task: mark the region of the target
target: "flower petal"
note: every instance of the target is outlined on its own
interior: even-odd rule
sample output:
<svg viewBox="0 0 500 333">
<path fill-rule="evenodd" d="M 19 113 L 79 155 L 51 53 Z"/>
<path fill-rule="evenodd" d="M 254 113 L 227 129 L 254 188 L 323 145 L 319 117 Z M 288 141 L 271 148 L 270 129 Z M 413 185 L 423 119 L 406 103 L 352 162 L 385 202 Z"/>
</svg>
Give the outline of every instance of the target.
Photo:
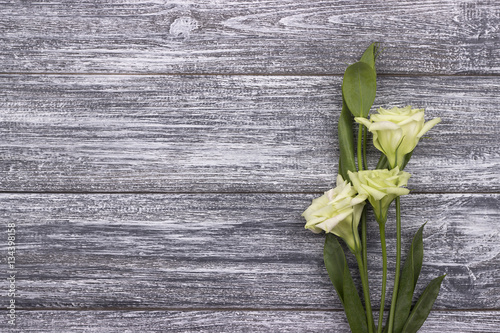
<svg viewBox="0 0 500 333">
<path fill-rule="evenodd" d="M 333 229 L 342 221 L 348 217 L 352 214 L 353 210 L 352 208 L 344 210 L 342 213 L 331 218 L 326 220 L 317 226 L 321 226 L 321 228 L 327 232 L 332 232 Z"/>
<path fill-rule="evenodd" d="M 369 129 L 371 125 L 371 122 L 367 119 L 363 117 L 355 117 L 354 119 L 356 122 L 364 125 Z"/>
<path fill-rule="evenodd" d="M 392 122 L 388 121 L 379 121 L 381 122 L 376 122 L 371 125 L 369 130 L 371 131 L 369 132 L 378 131 L 396 130 L 400 129 L 400 126 Z"/>
<path fill-rule="evenodd" d="M 389 188 L 387 189 L 387 193 L 394 194 L 392 195 L 400 196 L 409 194 L 410 190 L 406 188 L 394 187 L 393 188 Z"/>
<path fill-rule="evenodd" d="M 434 126 L 440 122 L 441 122 L 441 118 L 437 117 L 439 118 L 435 118 L 425 123 L 423 127 L 417 135 L 418 138 L 420 138 L 428 131 Z"/>
<path fill-rule="evenodd" d="M 361 184 L 361 186 L 368 194 L 368 195 L 376 200 L 381 200 L 386 194 L 384 192 L 369 186 L 364 184 Z"/>
</svg>

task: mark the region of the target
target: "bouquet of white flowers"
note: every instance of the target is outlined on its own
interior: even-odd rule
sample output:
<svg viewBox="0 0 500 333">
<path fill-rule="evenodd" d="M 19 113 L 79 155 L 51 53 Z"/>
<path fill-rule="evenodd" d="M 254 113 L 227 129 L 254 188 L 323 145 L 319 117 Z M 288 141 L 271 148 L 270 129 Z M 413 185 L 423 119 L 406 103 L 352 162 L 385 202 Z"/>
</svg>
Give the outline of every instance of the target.
<svg viewBox="0 0 500 333">
<path fill-rule="evenodd" d="M 401 229 L 400 196 L 408 194 L 409 190 L 403 187 L 407 185 L 410 173 L 403 171 L 421 137 L 440 121 L 440 117 L 424 123 L 424 110 L 410 107 L 385 109 L 379 108 L 377 113 L 367 118 L 376 95 L 376 79 L 375 62 L 379 45 L 373 42 L 364 53 L 360 61 L 349 66 L 345 71 L 342 88 L 343 105 L 338 124 L 338 132 L 340 149 L 339 172 L 337 186 L 315 200 L 303 214 L 307 222 L 304 227 L 318 233 L 325 230 L 324 262 L 330 278 L 344 307 L 352 333 L 416 333 L 426 319 L 438 294 L 444 275 L 431 281 L 412 308 L 412 300 L 423 259 L 423 225 L 414 237 L 405 263 L 401 269 Z M 372 208 L 379 227 L 383 267 L 381 302 L 377 327 L 374 321 L 371 307 L 367 265 L 366 200 Z M 383 323 L 387 277 L 387 258 L 385 232 L 388 211 L 393 200 L 396 207 L 396 271 L 390 311 L 384 328 Z M 342 238 L 357 260 L 364 296 L 364 307 L 358 294 L 349 270 L 344 252 L 334 235 Z M 367 170 L 366 146 L 368 132 L 373 133 L 373 144 L 382 153 L 375 170 Z M 354 145 L 353 122 L 359 123 L 357 145 Z M 361 224 L 361 237 L 358 229 Z"/>
</svg>

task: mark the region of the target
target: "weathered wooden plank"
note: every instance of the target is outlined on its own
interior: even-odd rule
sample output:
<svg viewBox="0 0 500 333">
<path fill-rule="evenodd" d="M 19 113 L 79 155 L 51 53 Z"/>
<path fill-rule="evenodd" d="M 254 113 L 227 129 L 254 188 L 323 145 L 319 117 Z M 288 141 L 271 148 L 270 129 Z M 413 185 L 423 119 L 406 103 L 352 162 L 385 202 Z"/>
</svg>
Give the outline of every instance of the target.
<svg viewBox="0 0 500 333">
<path fill-rule="evenodd" d="M 309 194 L 151 194 L 147 195 L 73 194 L 1 194 L 0 199 L 0 217 L 3 228 L 9 223 L 15 223 L 17 231 L 16 276 L 18 295 L 15 302 L 19 307 L 40 308 L 136 308 L 191 309 L 195 308 L 286 309 L 341 309 L 322 261 L 323 237 L 303 229 L 304 222 L 300 215 L 314 196 Z M 500 305 L 500 263 L 499 258 L 500 194 L 422 194 L 406 196 L 402 200 L 404 250 L 408 247 L 411 238 L 421 224 L 428 222 L 424 233 L 425 257 L 419 290 L 435 276 L 447 273 L 441 293 L 435 305 L 435 309 L 498 309 Z M 370 223 L 370 274 L 374 305 L 378 303 L 380 289 L 381 267 L 376 223 Z M 388 222 L 389 268 L 394 270 L 394 222 Z M 6 242 L 0 244 L 0 261 L 4 267 L 7 255 Z M 2 279 L 7 271 L 2 269 Z"/>
<path fill-rule="evenodd" d="M 382 41 L 384 49 L 379 70 L 385 73 L 500 73 L 500 8 L 496 1 L 464 0 L 424 0 L 417 2 L 393 0 L 381 1 L 373 0 L 356 3 L 342 0 L 323 1 L 297 0 L 249 1 L 245 0 L 189 1 L 117 1 L 66 0 L 57 2 L 4 1 L 0 9 L 0 41 L 2 48 L 0 55 L 0 72 L 24 72 L 201 73 L 311 73 L 318 74 L 343 73 L 346 63 L 356 61 L 361 51 L 374 41 Z"/>
<path fill-rule="evenodd" d="M 342 312 L 314 311 L 299 311 L 294 311 L 19 311 L 16 329 L 23 332 L 70 332 L 79 331 L 104 333 L 120 331 L 127 332 L 233 332 L 326 332 L 343 333 L 348 332 L 349 328 Z M 459 312 L 440 312 L 433 311 L 419 332 L 432 333 L 450 332 L 471 333 L 497 333 L 500 326 L 500 320 L 497 311 L 479 312 L 475 311 Z M 4 323 L 0 323 L 0 328 L 8 326 Z"/>
<path fill-rule="evenodd" d="M 129 191 L 174 192 L 209 191 L 242 192 L 262 191 L 315 192 L 325 190 L 334 183 L 338 159 L 336 127 L 340 103 L 340 77 L 199 76 L 113 76 L 2 75 L 0 81 L 0 191 Z M 428 118 L 440 116 L 444 121 L 428 134 L 432 139 L 421 142 L 408 168 L 414 175 L 410 183 L 412 190 L 423 192 L 495 192 L 500 190 L 500 116 L 498 112 L 500 80 L 496 77 L 380 77 L 377 106 L 404 105 L 408 104 L 427 108 Z M 378 158 L 372 150 L 373 165 Z"/>
</svg>

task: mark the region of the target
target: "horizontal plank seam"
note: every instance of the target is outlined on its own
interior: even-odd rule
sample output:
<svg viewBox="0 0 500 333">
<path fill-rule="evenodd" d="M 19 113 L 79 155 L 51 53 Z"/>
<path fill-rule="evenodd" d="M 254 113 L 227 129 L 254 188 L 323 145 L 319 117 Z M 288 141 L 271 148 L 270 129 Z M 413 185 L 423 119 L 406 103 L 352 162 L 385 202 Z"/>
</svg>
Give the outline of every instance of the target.
<svg viewBox="0 0 500 333">
<path fill-rule="evenodd" d="M 123 311 L 127 312 L 150 311 L 167 311 L 190 312 L 204 311 L 221 312 L 240 311 L 251 312 L 270 312 L 274 311 L 279 312 L 295 311 L 308 312 L 343 312 L 345 309 L 323 308 L 325 309 L 315 308 L 250 308 L 211 308 L 207 307 L 193 308 L 176 308 L 162 307 L 140 308 L 123 308 L 119 307 L 113 308 L 101 308 L 97 307 L 93 308 L 71 308 L 67 307 L 57 308 L 50 307 L 44 308 L 20 307 L 16 307 L 16 311 L 72 311 L 76 312 L 83 311 Z M 496 308 L 491 309 L 487 308 L 480 309 L 476 308 L 464 309 L 448 309 L 440 308 L 431 310 L 435 312 L 456 312 L 460 313 L 465 312 L 500 312 L 500 309 Z M 379 309 L 374 308 L 375 312 Z"/>
<path fill-rule="evenodd" d="M 287 77 L 300 76 L 325 77 L 331 76 L 335 77 L 344 75 L 344 73 L 332 73 L 328 74 L 322 73 L 246 73 L 205 73 L 201 72 L 197 73 L 175 73 L 163 72 L 151 73 L 147 72 L 141 73 L 130 73 L 124 72 L 120 73 L 104 72 L 25 72 L 0 72 L 0 75 L 70 75 L 81 76 L 85 75 L 92 76 L 261 76 L 278 77 L 283 76 Z M 414 73 L 410 74 L 400 73 L 377 73 L 378 76 L 411 77 L 496 77 L 500 76 L 500 73 L 420 73 Z"/>
<path fill-rule="evenodd" d="M 282 195 L 322 195 L 324 192 L 284 192 L 266 191 L 258 192 L 254 191 L 248 192 L 226 192 L 222 191 L 218 192 L 188 191 L 180 192 L 176 191 L 103 191 L 30 191 L 0 191 L 0 194 L 14 194 L 18 195 L 41 194 L 45 194 L 49 195 L 52 194 L 57 195 L 62 194 L 85 195 L 103 195 L 101 194 L 110 195 L 174 195 L 178 194 L 205 195 L 217 195 L 215 194 L 228 195 L 253 194 L 257 195 L 261 194 Z M 408 194 L 411 195 L 420 195 L 427 194 L 432 195 L 436 194 L 439 195 L 458 194 L 456 195 L 465 194 L 490 195 L 495 195 L 500 194 L 500 191 L 478 191 L 448 192 L 443 191 L 433 192 L 413 191 Z"/>
</svg>

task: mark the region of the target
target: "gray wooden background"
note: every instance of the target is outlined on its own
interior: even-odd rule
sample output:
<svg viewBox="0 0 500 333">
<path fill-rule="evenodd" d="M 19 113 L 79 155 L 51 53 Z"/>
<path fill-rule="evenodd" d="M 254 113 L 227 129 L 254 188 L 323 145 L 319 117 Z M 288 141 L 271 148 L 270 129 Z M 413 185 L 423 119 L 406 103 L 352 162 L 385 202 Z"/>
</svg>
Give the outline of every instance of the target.
<svg viewBox="0 0 500 333">
<path fill-rule="evenodd" d="M 304 230 L 301 215 L 312 199 L 333 186 L 337 169 L 338 151 L 336 125 L 341 105 L 340 88 L 343 72 L 372 41 L 380 41 L 383 51 L 378 61 L 378 95 L 374 106 L 425 106 L 427 117 L 444 119 L 418 147 L 407 169 L 413 174 L 409 186 L 413 193 L 402 199 L 404 253 L 416 228 L 428 221 L 424 234 L 425 256 L 419 291 L 433 277 L 447 272 L 439 298 L 422 332 L 500 332 L 500 129 L 500 4 L 496 1 L 464 0 L 379 1 L 245 0 L 95 0 L 33 1 L 7 0 L 0 2 L 0 132 L 1 302 L 0 331 L 7 331 L 7 223 L 17 224 L 16 283 L 17 326 L 12 332 L 348 332 L 347 321 L 322 263 L 323 236 Z M 371 223 L 369 247 L 372 302 L 377 309 L 381 267 L 376 227 Z M 390 269 L 394 270 L 394 225 L 389 223 Z M 374 166 L 375 151 L 369 155 Z"/>
</svg>

